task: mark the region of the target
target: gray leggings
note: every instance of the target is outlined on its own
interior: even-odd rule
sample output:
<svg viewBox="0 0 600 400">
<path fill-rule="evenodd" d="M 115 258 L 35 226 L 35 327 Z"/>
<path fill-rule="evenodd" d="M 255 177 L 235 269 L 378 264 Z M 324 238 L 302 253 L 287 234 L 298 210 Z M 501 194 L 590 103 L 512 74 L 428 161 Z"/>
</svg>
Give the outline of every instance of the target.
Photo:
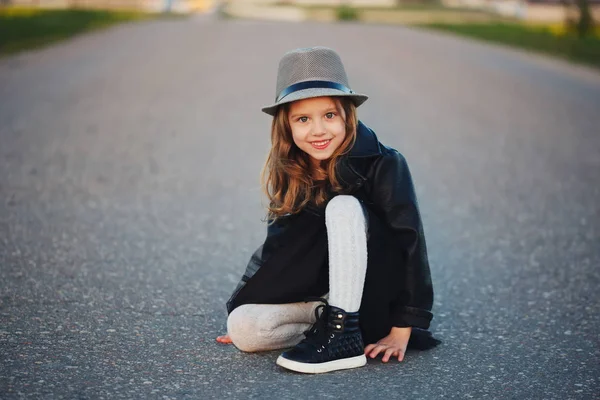
<svg viewBox="0 0 600 400">
<path fill-rule="evenodd" d="M 247 304 L 239 306 L 229 315 L 227 322 L 228 333 L 237 348 L 246 352 L 264 351 L 291 347 L 298 343 L 303 337 L 303 332 L 308 329 L 316 321 L 314 311 L 319 302 L 311 302 L 307 303 L 271 304 Z"/>
</svg>

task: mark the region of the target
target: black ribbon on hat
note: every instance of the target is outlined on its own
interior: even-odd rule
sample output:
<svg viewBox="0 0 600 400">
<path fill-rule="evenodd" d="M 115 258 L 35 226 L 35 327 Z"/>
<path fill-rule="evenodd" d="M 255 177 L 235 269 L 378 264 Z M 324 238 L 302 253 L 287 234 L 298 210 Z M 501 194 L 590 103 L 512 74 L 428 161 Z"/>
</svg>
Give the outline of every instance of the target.
<svg viewBox="0 0 600 400">
<path fill-rule="evenodd" d="M 283 98 L 292 93 L 301 90 L 315 88 L 323 88 L 336 89 L 349 94 L 355 93 L 352 90 L 345 86 L 335 82 L 314 80 L 316 81 L 310 81 L 300 82 L 289 86 L 283 90 L 281 92 L 277 98 L 276 103 L 280 102 Z"/>
</svg>

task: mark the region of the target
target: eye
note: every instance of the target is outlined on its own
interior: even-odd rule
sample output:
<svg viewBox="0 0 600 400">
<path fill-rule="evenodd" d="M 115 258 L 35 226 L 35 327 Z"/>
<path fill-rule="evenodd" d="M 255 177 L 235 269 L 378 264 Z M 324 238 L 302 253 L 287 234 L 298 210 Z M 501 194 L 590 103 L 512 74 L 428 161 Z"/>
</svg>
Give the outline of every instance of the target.
<svg viewBox="0 0 600 400">
<path fill-rule="evenodd" d="M 332 112 L 330 112 L 326 114 L 326 116 L 329 120 L 330 119 L 334 118 L 336 114 Z"/>
<path fill-rule="evenodd" d="M 298 121 L 302 122 L 306 122 L 308 118 L 304 116 L 299 118 L 298 117 Z"/>
</svg>

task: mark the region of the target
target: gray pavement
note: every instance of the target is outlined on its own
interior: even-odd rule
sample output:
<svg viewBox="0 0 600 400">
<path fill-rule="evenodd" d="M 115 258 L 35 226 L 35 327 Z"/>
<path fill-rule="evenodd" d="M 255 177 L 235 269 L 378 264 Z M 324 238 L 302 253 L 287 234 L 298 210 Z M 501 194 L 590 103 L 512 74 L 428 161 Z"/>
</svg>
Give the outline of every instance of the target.
<svg viewBox="0 0 600 400">
<path fill-rule="evenodd" d="M 403 27 L 339 24 L 255 22 L 204 18 L 136 23 L 82 36 L 52 47 L 0 60 L 0 398 L 106 399 L 111 398 L 203 399 L 216 398 L 406 398 L 599 399 L 600 345 L 600 73 L 566 63 L 450 36 Z M 381 140 L 403 152 L 411 165 L 423 214 L 436 293 L 432 328 L 444 345 L 428 352 L 410 352 L 403 363 L 370 362 L 365 368 L 313 377 L 285 372 L 274 364 L 277 352 L 249 355 L 213 341 L 225 328 L 225 303 L 252 252 L 265 237 L 258 177 L 269 143 L 269 118 L 258 110 L 273 99 L 278 58 L 288 49 L 314 45 L 327 45 L 340 51 L 354 89 L 372 96 L 360 109 L 360 118 L 377 132 Z"/>
</svg>

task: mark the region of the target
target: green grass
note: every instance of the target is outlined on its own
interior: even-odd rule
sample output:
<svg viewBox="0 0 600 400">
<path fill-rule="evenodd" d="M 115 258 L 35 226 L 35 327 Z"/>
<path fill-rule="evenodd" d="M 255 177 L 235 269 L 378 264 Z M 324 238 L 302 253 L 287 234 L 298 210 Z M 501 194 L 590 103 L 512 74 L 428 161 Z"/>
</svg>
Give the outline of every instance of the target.
<svg viewBox="0 0 600 400">
<path fill-rule="evenodd" d="M 293 7 L 311 10 L 332 10 L 336 11 L 341 8 L 351 8 L 358 13 L 366 11 L 389 11 L 393 12 L 404 11 L 448 11 L 455 12 L 457 11 L 471 13 L 481 13 L 482 11 L 474 8 L 462 7 L 447 7 L 437 1 L 417 1 L 413 2 L 407 2 L 403 4 L 388 7 L 382 6 L 351 6 L 343 5 L 339 6 L 331 5 L 309 4 L 295 4 L 284 2 L 275 3 L 272 5 L 283 7 Z"/>
<path fill-rule="evenodd" d="M 0 55 L 10 54 L 23 50 L 38 47 L 71 37 L 73 35 L 127 21 L 143 20 L 156 17 L 154 15 L 131 11 L 114 11 L 67 9 L 63 10 L 8 7 L 0 8 Z"/>
<path fill-rule="evenodd" d="M 344 6 L 339 6 L 336 11 L 337 17 L 338 20 L 345 21 L 349 21 L 356 20 L 358 17 L 358 12 L 354 9 L 352 7 Z"/>
<path fill-rule="evenodd" d="M 534 51 L 541 52 L 600 68 L 600 37 L 596 35 L 580 38 L 572 34 L 556 34 L 548 27 L 538 27 L 515 23 L 462 24 L 445 24 L 435 23 L 422 26 L 430 28 L 447 31 L 488 41 L 496 42 Z"/>
</svg>

